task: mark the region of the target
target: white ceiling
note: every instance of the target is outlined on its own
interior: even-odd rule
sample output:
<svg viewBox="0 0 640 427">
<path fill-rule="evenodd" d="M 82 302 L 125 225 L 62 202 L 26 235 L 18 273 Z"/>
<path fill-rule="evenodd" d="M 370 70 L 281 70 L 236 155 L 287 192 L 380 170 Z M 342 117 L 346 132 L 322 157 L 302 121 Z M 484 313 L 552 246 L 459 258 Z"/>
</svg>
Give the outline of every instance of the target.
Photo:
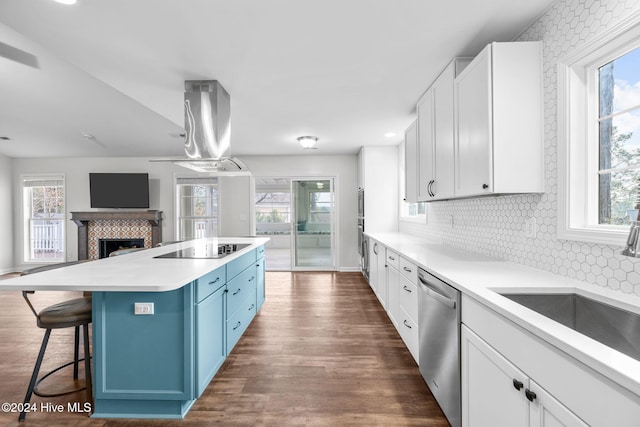
<svg viewBox="0 0 640 427">
<path fill-rule="evenodd" d="M 232 97 L 232 155 L 321 154 L 355 153 L 361 145 L 397 144 L 414 116 L 414 103 L 453 56 L 474 56 L 488 41 L 511 41 L 542 14 L 555 0 L 451 0 L 441 1 L 413 0 L 80 0 L 72 7 L 45 0 L 4 0 L 0 1 L 0 135 L 12 138 L 0 143 L 0 153 L 11 157 L 112 156 L 182 156 L 183 97 L 184 81 L 194 79 L 219 80 Z M 303 134 L 319 136 L 319 150 L 301 150 L 295 139 Z M 93 134 L 96 139 L 85 141 L 81 134 Z M 396 138 L 384 137 L 386 132 L 396 132 Z"/>
</svg>

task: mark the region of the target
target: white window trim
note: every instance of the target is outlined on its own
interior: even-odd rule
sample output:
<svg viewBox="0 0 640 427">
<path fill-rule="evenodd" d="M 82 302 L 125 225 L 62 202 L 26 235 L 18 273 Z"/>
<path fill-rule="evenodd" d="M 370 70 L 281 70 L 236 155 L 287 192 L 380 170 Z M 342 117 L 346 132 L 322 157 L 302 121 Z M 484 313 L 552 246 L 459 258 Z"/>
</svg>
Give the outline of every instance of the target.
<svg viewBox="0 0 640 427">
<path fill-rule="evenodd" d="M 180 210 L 178 198 L 178 191 L 177 187 L 179 179 L 218 178 L 220 177 L 214 173 L 201 173 L 197 174 L 173 173 L 173 203 L 174 225 L 175 226 L 174 233 L 174 240 L 180 240 L 179 232 L 180 228 Z M 216 235 L 220 237 L 221 225 L 220 212 L 217 213 L 217 226 Z M 218 180 L 218 203 L 220 200 L 220 186 Z"/>
<path fill-rule="evenodd" d="M 39 174 L 20 174 L 20 192 L 22 201 L 20 211 L 22 227 L 22 233 L 21 237 L 22 247 L 22 259 L 21 261 L 23 265 L 34 265 L 53 264 L 68 261 L 68 248 L 67 250 L 68 241 L 66 221 L 62 221 L 62 231 L 64 238 L 64 242 L 63 249 L 64 253 L 63 260 L 57 259 L 53 259 L 31 260 L 29 256 L 29 238 L 27 230 L 29 226 L 25 216 L 27 211 L 27 204 L 24 198 L 24 184 L 25 180 L 36 178 L 41 179 L 54 178 L 61 177 L 63 181 L 64 194 L 63 201 L 65 208 L 64 217 L 66 218 L 67 214 L 67 202 L 66 173 L 45 173 Z"/>
<path fill-rule="evenodd" d="M 607 30 L 564 57 L 558 63 L 558 230 L 558 239 L 619 246 L 624 246 L 629 230 L 629 226 L 599 225 L 593 224 L 593 215 L 589 219 L 589 208 L 597 195 L 588 192 L 588 188 L 597 188 L 597 176 L 588 173 L 593 167 L 597 167 L 598 161 L 595 150 L 591 149 L 597 139 L 598 131 L 593 122 L 589 125 L 588 116 L 597 117 L 598 104 L 589 93 L 597 82 L 585 71 L 606 58 L 612 59 L 615 51 L 622 53 L 629 44 L 640 43 L 640 10 L 628 17 L 612 28 Z"/>
</svg>

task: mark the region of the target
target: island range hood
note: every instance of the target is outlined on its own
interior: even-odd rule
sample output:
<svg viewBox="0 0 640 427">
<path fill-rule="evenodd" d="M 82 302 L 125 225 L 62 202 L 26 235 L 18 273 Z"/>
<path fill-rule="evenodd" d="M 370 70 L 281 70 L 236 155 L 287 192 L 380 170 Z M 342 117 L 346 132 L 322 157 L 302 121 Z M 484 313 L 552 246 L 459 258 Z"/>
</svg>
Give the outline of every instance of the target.
<svg viewBox="0 0 640 427">
<path fill-rule="evenodd" d="M 230 156 L 230 96 L 217 80 L 187 80 L 185 84 L 184 102 L 185 120 L 185 158 L 150 160 L 169 162 L 199 172 L 213 172 L 243 175 L 250 173 L 246 165 L 240 160 Z"/>
</svg>

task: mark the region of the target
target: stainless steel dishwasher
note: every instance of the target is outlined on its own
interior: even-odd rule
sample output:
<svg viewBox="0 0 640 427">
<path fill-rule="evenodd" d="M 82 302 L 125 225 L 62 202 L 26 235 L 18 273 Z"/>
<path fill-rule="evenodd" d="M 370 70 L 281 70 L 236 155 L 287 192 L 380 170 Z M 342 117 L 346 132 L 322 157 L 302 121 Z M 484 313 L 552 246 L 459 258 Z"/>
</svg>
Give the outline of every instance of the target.
<svg viewBox="0 0 640 427">
<path fill-rule="evenodd" d="M 461 427 L 461 394 L 460 361 L 460 292 L 456 289 L 422 269 L 418 269 L 419 285 L 419 368 L 422 375 L 452 427 Z"/>
</svg>

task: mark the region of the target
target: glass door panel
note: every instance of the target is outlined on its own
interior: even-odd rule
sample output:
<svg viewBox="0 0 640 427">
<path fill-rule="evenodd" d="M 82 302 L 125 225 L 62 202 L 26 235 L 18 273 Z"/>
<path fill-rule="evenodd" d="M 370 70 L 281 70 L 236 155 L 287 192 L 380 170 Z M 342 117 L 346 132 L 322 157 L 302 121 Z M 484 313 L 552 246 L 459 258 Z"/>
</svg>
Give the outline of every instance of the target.
<svg viewBox="0 0 640 427">
<path fill-rule="evenodd" d="M 328 179 L 298 180 L 292 180 L 292 192 L 294 196 L 294 210 L 295 219 L 294 242 L 294 267 L 301 269 L 335 269 L 334 254 L 334 226 L 335 204 L 333 184 L 333 179 Z"/>
<path fill-rule="evenodd" d="M 271 271 L 278 270 L 291 270 L 292 249 L 292 213 L 291 178 L 268 178 L 256 178 L 255 190 L 256 214 L 256 235 L 270 238 L 266 245 L 266 269 Z"/>
</svg>

